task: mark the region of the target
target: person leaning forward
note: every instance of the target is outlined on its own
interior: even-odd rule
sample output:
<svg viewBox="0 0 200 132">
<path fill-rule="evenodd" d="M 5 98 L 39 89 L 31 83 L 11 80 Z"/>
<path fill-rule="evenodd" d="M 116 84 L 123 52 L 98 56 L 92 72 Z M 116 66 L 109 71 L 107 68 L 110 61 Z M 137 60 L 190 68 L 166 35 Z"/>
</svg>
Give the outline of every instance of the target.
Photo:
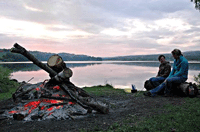
<svg viewBox="0 0 200 132">
<path fill-rule="evenodd" d="M 153 88 L 152 89 L 160 85 L 169 75 L 171 71 L 171 66 L 169 62 L 165 60 L 165 56 L 164 55 L 160 55 L 158 58 L 158 59 L 160 63 L 159 70 L 156 77 L 153 77 L 146 81 L 150 81 L 151 84 Z M 150 90 L 149 88 L 148 90 Z"/>
<path fill-rule="evenodd" d="M 175 49 L 171 52 L 174 59 L 174 62 L 172 71 L 171 71 L 169 76 L 165 79 L 165 81 L 155 88 L 149 91 L 144 93 L 145 96 L 150 96 L 152 97 L 157 95 L 160 91 L 164 89 L 164 92 L 165 96 L 170 96 L 172 95 L 171 91 L 172 93 L 172 84 L 178 84 L 182 83 L 186 81 L 188 77 L 188 69 L 189 67 L 187 59 L 184 57 L 183 56 L 180 50 L 179 49 Z"/>
</svg>

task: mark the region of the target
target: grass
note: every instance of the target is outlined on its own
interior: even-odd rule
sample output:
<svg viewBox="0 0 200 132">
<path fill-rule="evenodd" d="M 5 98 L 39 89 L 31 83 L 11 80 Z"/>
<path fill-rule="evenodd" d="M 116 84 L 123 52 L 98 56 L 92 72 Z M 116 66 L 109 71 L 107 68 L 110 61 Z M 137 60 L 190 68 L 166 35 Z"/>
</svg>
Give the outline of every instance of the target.
<svg viewBox="0 0 200 132">
<path fill-rule="evenodd" d="M 185 97 L 184 100 L 183 104 L 179 105 L 175 105 L 169 104 L 166 105 L 162 108 L 157 108 L 157 110 L 165 111 L 163 112 L 165 113 L 154 115 L 147 117 L 139 118 L 135 115 L 127 115 L 126 119 L 123 120 L 123 123 L 117 122 L 111 125 L 106 131 L 109 132 L 127 132 L 131 131 L 142 132 L 199 132 L 200 130 L 200 110 L 199 108 L 200 104 L 200 100 L 198 97 L 194 98 Z M 106 91 L 110 88 L 106 88 L 104 92 L 98 88 L 101 92 L 97 95 L 101 94 L 100 95 L 104 93 Z M 88 88 L 93 92 L 95 92 L 94 87 L 90 87 L 92 88 Z M 142 95 L 143 92 L 139 92 L 138 96 Z M 87 131 L 83 129 L 79 130 L 84 132 Z M 98 131 L 102 130 L 98 128 Z M 121 90 L 122 94 L 125 94 L 122 92 Z"/>
<path fill-rule="evenodd" d="M 184 104 L 179 106 L 167 105 L 165 107 L 165 113 L 160 115 L 155 115 L 150 118 L 144 117 L 146 118 L 140 119 L 134 118 L 124 120 L 125 124 L 121 125 L 118 123 L 113 124 L 109 129 L 108 132 L 112 132 L 114 131 L 119 132 L 123 131 L 123 132 L 127 131 L 150 132 L 173 132 L 171 131 L 178 132 L 195 132 L 200 131 L 200 125 L 199 127 L 200 121 L 200 112 L 199 105 L 200 107 L 200 102 L 199 98 L 185 98 L 185 100 Z"/>
<path fill-rule="evenodd" d="M 97 96 L 101 96 L 114 95 L 121 94 L 123 95 L 124 94 L 125 96 L 126 92 L 122 89 L 116 89 L 112 87 L 114 86 L 107 84 L 104 86 L 100 85 L 91 87 L 84 87 L 83 89 L 87 92 L 93 95 Z"/>
</svg>

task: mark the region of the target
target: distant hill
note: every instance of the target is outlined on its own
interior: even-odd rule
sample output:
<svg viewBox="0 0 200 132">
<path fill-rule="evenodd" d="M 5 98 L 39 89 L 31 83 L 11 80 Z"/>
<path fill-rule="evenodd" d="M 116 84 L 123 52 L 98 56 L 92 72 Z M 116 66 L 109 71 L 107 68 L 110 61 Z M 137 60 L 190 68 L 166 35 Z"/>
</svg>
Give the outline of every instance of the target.
<svg viewBox="0 0 200 132">
<path fill-rule="evenodd" d="M 106 61 L 110 60 L 111 61 L 157 61 L 157 59 L 160 54 L 144 55 L 134 55 L 126 56 L 108 57 L 100 58 L 102 57 L 96 57 L 84 55 L 79 55 L 67 53 L 58 53 L 63 59 L 65 61 L 102 61 L 102 60 Z M 9 49 L 0 49 L 0 61 L 10 62 L 21 61 L 29 61 L 28 59 L 23 56 L 19 54 L 13 53 L 11 53 Z M 29 51 L 31 54 L 35 56 L 38 60 L 43 61 L 47 61 L 49 57 L 56 53 L 52 53 L 36 51 Z M 193 61 L 200 61 L 200 51 L 186 51 L 188 52 L 183 52 L 183 54 L 188 60 Z M 173 61 L 174 60 L 171 54 L 170 53 L 168 54 L 162 54 L 165 55 L 167 60 L 169 61 Z"/>
<path fill-rule="evenodd" d="M 105 62 L 105 60 L 120 61 L 157 61 L 157 59 L 160 54 L 153 54 L 151 55 L 135 55 L 125 56 L 109 57 L 102 58 Z M 184 57 L 191 61 L 200 61 L 200 51 L 186 51 L 188 52 L 183 52 Z M 172 61 L 174 60 L 171 54 L 164 54 L 162 55 L 166 55 L 165 56 L 168 61 Z"/>
<path fill-rule="evenodd" d="M 0 49 L 0 61 L 9 62 L 13 62 L 18 61 L 16 62 L 23 61 L 30 61 L 27 58 L 20 54 L 15 53 L 11 53 L 9 49 Z M 58 55 L 60 55 L 62 57 L 64 61 L 101 61 L 102 59 L 103 58 L 90 56 L 84 55 L 80 55 L 65 53 L 58 53 Z M 50 56 L 54 55 L 56 53 L 51 53 L 36 51 L 29 51 L 31 54 L 35 56 L 38 60 L 42 61 L 46 61 L 48 60 Z"/>
</svg>

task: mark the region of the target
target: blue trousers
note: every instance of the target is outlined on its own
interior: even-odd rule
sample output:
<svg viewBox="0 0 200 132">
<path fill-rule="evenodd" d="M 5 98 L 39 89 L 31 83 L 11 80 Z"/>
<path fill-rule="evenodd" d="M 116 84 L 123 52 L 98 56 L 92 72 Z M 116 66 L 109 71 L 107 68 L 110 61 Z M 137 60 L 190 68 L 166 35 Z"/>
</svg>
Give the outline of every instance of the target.
<svg viewBox="0 0 200 132">
<path fill-rule="evenodd" d="M 154 86 L 155 87 L 159 86 L 159 85 L 165 81 L 166 77 L 153 77 L 149 79 Z"/>
<path fill-rule="evenodd" d="M 173 83 L 178 84 L 185 82 L 187 79 L 188 78 L 176 77 L 169 77 L 171 78 L 166 78 L 166 80 L 158 86 L 155 88 L 149 91 L 151 92 L 153 96 L 157 95 L 157 93 L 164 89 L 164 93 L 166 94 L 170 94 L 170 93 L 172 89 L 172 84 L 175 84 Z"/>
</svg>

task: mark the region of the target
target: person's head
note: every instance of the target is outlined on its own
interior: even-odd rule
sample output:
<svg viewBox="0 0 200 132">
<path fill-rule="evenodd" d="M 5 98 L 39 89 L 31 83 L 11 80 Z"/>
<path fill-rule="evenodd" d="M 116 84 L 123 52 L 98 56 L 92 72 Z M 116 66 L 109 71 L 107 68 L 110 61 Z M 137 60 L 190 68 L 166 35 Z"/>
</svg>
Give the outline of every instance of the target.
<svg viewBox="0 0 200 132">
<path fill-rule="evenodd" d="M 179 49 L 175 49 L 171 52 L 174 59 L 179 59 L 179 58 L 182 54 L 180 50 Z"/>
<path fill-rule="evenodd" d="M 158 59 L 160 62 L 161 63 L 165 62 L 165 56 L 164 55 L 160 55 L 158 58 Z"/>
</svg>

